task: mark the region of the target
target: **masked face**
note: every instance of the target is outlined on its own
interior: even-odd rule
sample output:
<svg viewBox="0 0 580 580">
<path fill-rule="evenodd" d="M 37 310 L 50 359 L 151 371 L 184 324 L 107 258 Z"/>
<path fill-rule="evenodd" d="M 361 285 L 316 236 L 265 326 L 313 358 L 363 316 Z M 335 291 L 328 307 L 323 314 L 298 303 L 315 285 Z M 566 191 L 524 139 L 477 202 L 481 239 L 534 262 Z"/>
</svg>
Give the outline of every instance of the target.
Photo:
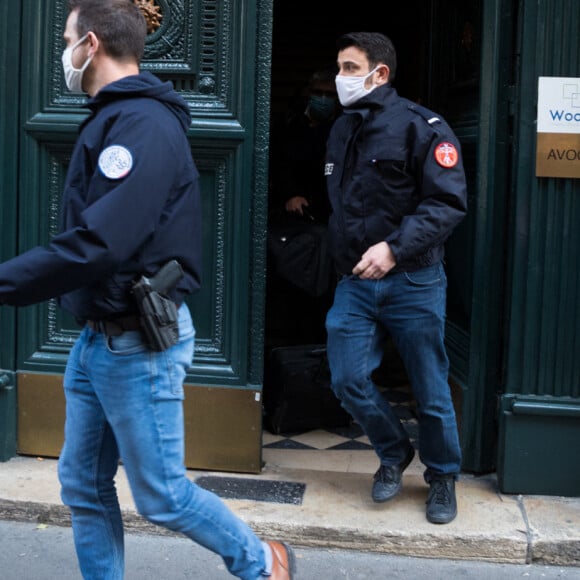
<svg viewBox="0 0 580 580">
<path fill-rule="evenodd" d="M 332 97 L 324 95 L 313 95 L 309 97 L 308 108 L 308 115 L 313 119 L 317 121 L 327 121 L 331 119 L 335 113 L 336 105 L 335 99 Z"/>
<path fill-rule="evenodd" d="M 370 93 L 377 85 L 372 85 L 368 90 L 365 86 L 366 80 L 378 70 L 379 66 L 378 66 L 364 76 L 337 75 L 335 80 L 339 101 L 344 106 L 348 106 L 354 103 Z"/>
<path fill-rule="evenodd" d="M 88 57 L 80 68 L 75 68 L 72 62 L 73 51 L 87 39 L 88 35 L 85 35 L 71 46 L 64 50 L 62 56 L 62 62 L 66 85 L 69 90 L 74 93 L 83 93 L 82 84 L 83 75 L 93 58 L 92 55 Z"/>
</svg>

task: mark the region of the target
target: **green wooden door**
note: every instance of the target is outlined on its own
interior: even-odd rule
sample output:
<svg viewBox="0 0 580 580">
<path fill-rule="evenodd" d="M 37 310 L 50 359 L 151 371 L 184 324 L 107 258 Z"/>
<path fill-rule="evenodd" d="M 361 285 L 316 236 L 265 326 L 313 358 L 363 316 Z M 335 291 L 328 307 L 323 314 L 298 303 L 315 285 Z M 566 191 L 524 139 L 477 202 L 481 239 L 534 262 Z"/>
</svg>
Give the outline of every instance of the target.
<svg viewBox="0 0 580 580">
<path fill-rule="evenodd" d="M 189 302 L 197 329 L 196 353 L 187 378 L 186 401 L 186 457 L 188 466 L 256 472 L 260 470 L 263 295 L 263 247 L 267 150 L 270 25 L 269 3 L 256 0 L 199 0 L 153 0 L 147 4 L 157 15 L 158 26 L 150 28 L 143 68 L 171 81 L 190 105 L 194 119 L 188 138 L 201 176 L 204 231 L 203 288 Z M 3 195 L 3 211 L 12 211 L 18 253 L 48 240 L 55 231 L 63 182 L 79 124 L 84 117 L 83 98 L 66 92 L 61 69 L 62 31 L 67 15 L 67 0 L 48 0 L 44 2 L 3 3 L 0 15 L 8 11 L 13 21 L 1 20 L 10 37 L 20 33 L 20 99 L 1 85 L 11 116 L 21 121 L 11 129 L 19 148 L 16 206 Z M 54 300 L 16 312 L 16 335 L 9 316 L 1 317 L 2 335 L 18 336 L 12 359 L 2 363 L 16 371 L 18 399 L 18 452 L 39 455 L 57 455 L 61 447 L 64 412 L 61 377 L 69 351 L 79 331 L 73 320 L 58 309 Z M 2 245 L 3 258 L 14 253 L 14 241 Z M 1 150 L 10 168 L 11 155 Z M 12 183 L 3 177 L 3 190 Z"/>
<path fill-rule="evenodd" d="M 4 2 L 0 7 L 0 37 L 4 47 L 0 51 L 0 220 L 2 227 L 0 234 L 0 262 L 14 256 L 17 235 L 16 218 L 16 197 L 18 173 L 18 113 L 19 91 L 18 83 L 20 11 L 15 3 Z M 5 460 L 14 455 L 16 446 L 16 393 L 14 381 L 15 351 L 15 314 L 13 309 L 5 307 L 0 310 L 0 461 Z"/>
<path fill-rule="evenodd" d="M 450 0 L 432 0 L 430 33 L 431 41 L 429 76 L 429 107 L 444 116 L 460 140 L 468 188 L 468 213 L 447 242 L 445 266 L 448 279 L 446 342 L 451 364 L 450 381 L 457 413 L 464 458 L 463 469 L 469 469 L 475 452 L 481 454 L 481 449 L 476 450 L 473 445 L 473 437 L 479 427 L 477 418 L 470 414 L 470 407 L 473 403 L 474 393 L 472 386 L 472 365 L 470 359 L 474 314 L 472 304 L 474 267 L 472 258 L 474 250 L 477 218 L 476 206 L 481 193 L 477 177 L 478 172 L 477 153 L 480 119 L 480 66 L 482 42 L 482 4 L 479 0 L 467 3 Z M 476 403 L 481 412 L 481 400 Z"/>
<path fill-rule="evenodd" d="M 468 215 L 449 240 L 446 250 L 446 265 L 449 285 L 446 341 L 451 362 L 451 382 L 459 415 L 464 470 L 474 472 L 492 471 L 495 466 L 497 426 L 496 422 L 497 392 L 500 387 L 501 344 L 505 242 L 503 234 L 509 185 L 508 172 L 509 142 L 508 134 L 510 93 L 506 88 L 508 84 L 512 29 L 510 21 L 512 3 L 501 0 L 479 0 L 467 3 L 456 0 L 432 0 L 430 88 L 432 107 L 444 115 L 457 134 L 461 142 L 468 185 Z"/>
</svg>

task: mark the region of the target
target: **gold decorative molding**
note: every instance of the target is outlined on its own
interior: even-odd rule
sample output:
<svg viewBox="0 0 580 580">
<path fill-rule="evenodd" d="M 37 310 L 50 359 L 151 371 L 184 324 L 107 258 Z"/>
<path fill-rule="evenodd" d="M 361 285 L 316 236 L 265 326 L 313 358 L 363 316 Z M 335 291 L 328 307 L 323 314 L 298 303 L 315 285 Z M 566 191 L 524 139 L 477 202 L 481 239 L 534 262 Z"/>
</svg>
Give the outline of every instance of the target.
<svg viewBox="0 0 580 580">
<path fill-rule="evenodd" d="M 134 2 L 140 9 L 146 21 L 147 25 L 148 34 L 152 34 L 160 27 L 163 16 L 160 11 L 162 9 L 156 4 L 154 0 L 134 0 Z"/>
</svg>

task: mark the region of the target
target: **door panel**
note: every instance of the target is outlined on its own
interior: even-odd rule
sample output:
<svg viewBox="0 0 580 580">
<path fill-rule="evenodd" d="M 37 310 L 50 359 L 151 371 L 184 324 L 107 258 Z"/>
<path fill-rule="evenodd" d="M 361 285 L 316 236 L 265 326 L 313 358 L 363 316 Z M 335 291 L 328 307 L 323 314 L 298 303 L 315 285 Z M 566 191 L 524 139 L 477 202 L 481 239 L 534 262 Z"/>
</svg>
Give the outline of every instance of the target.
<svg viewBox="0 0 580 580">
<path fill-rule="evenodd" d="M 505 238 L 506 214 L 509 198 L 509 86 L 513 51 L 513 2 L 509 0 L 489 0 L 466 3 L 455 0 L 433 0 L 433 40 L 431 74 L 434 99 L 440 103 L 438 108 L 456 131 L 462 144 L 469 190 L 468 215 L 450 239 L 447 248 L 447 267 L 449 276 L 447 342 L 451 363 L 451 375 L 461 394 L 461 440 L 463 451 L 463 470 L 474 472 L 485 472 L 494 470 L 497 433 L 497 395 L 501 379 L 504 269 L 507 251 Z"/>
<path fill-rule="evenodd" d="M 454 373 L 459 380 L 466 379 L 468 368 L 473 266 L 472 258 L 474 243 L 477 191 L 477 144 L 479 128 L 479 105 L 482 16 L 480 0 L 467 3 L 451 0 L 433 0 L 429 78 L 429 106 L 444 116 L 460 140 L 468 187 L 468 213 L 466 217 L 453 233 L 446 245 L 446 268 L 448 279 L 448 342 Z"/>
<path fill-rule="evenodd" d="M 267 95 L 269 75 L 265 64 L 257 77 L 258 51 L 269 51 L 269 11 L 253 2 L 205 0 L 199 2 L 156 0 L 152 3 L 161 24 L 148 35 L 143 68 L 172 83 L 190 105 L 194 118 L 189 136 L 192 152 L 201 176 L 204 248 L 202 289 L 188 300 L 197 330 L 195 357 L 187 377 L 186 414 L 195 414 L 200 404 L 208 399 L 206 388 L 222 389 L 218 398 L 225 415 L 239 408 L 227 432 L 245 443 L 225 449 L 221 423 L 188 422 L 188 440 L 193 445 L 202 428 L 204 441 L 216 444 L 216 452 L 224 460 L 213 467 L 227 469 L 230 462 L 238 469 L 259 470 L 261 401 L 261 342 L 263 279 L 263 242 L 259 227 L 265 210 L 266 154 L 255 147 L 267 132 L 267 117 L 254 119 L 256 95 Z M 64 178 L 79 124 L 84 117 L 83 98 L 67 93 L 61 69 L 62 32 L 68 11 L 66 0 L 50 0 L 39 5 L 25 4 L 23 15 L 22 79 L 24 132 L 20 153 L 23 169 L 20 174 L 19 253 L 38 244 L 46 244 L 56 230 Z M 55 300 L 19 310 L 17 364 L 20 379 L 20 416 L 23 425 L 39 426 L 40 417 L 31 421 L 30 412 L 42 415 L 42 406 L 31 407 L 30 401 L 39 397 L 52 401 L 60 399 L 61 378 L 69 351 L 79 331 L 74 321 L 57 307 Z M 61 403 L 44 422 L 47 430 L 53 434 L 65 415 Z M 21 429 L 20 440 L 27 453 L 35 453 L 29 439 Z M 240 405 L 235 391 L 247 391 L 248 404 Z M 57 437 L 49 454 L 57 455 L 60 443 Z M 258 44 L 256 30 L 257 24 L 264 28 Z M 200 455 L 189 453 L 193 467 Z M 42 441 L 42 429 L 33 437 Z"/>
</svg>

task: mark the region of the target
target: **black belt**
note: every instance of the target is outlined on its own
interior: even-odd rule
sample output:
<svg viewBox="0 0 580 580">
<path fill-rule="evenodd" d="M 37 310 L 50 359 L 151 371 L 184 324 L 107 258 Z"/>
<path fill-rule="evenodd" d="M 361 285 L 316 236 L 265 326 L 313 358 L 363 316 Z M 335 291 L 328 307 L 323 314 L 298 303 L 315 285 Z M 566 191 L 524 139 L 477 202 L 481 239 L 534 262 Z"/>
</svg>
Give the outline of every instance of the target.
<svg viewBox="0 0 580 580">
<path fill-rule="evenodd" d="M 133 331 L 142 329 L 139 315 L 131 315 L 129 316 L 121 317 L 110 320 L 87 320 L 86 325 L 92 330 L 96 332 L 101 332 L 108 336 L 118 336 L 127 331 Z"/>
</svg>

